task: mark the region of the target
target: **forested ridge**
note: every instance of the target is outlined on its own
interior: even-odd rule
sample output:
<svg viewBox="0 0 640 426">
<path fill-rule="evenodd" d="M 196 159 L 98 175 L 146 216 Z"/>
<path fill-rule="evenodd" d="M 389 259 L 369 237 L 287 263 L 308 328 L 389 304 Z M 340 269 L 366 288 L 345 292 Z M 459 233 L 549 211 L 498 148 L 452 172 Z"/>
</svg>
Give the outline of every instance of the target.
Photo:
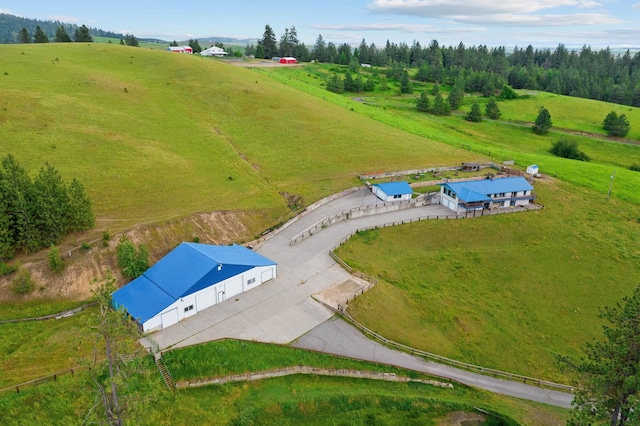
<svg viewBox="0 0 640 426">
<path fill-rule="evenodd" d="M 39 20 L 26 18 L 13 15 L 0 13 L 0 43 L 5 44 L 20 43 L 20 34 L 23 28 L 27 30 L 29 34 L 33 36 L 36 32 L 36 28 L 39 26 L 49 39 L 53 41 L 55 38 L 57 29 L 62 25 L 68 34 L 74 34 L 79 27 L 78 25 L 48 20 Z M 124 38 L 124 34 L 89 27 L 90 33 L 95 36 L 100 36 L 118 38 Z"/>
<path fill-rule="evenodd" d="M 434 39 L 424 46 L 417 40 L 410 46 L 403 42 L 398 44 L 387 41 L 383 48 L 364 40 L 355 48 L 345 43 L 339 45 L 325 41 L 321 34 L 310 49 L 298 41 L 295 27 L 285 30 L 278 42 L 272 28 L 268 24 L 263 35 L 256 45 L 248 45 L 245 53 L 262 58 L 294 55 L 300 61 L 314 61 L 347 65 L 354 63 L 385 67 L 392 69 L 404 68 L 411 69 L 411 77 L 418 80 L 453 86 L 463 84 L 467 92 L 480 92 L 488 96 L 498 91 L 506 84 L 516 89 L 528 89 L 640 107 L 640 51 L 633 53 L 629 50 L 616 54 L 609 48 L 596 50 L 586 45 L 579 49 L 568 49 L 563 43 L 554 48 L 517 47 L 507 50 L 505 46 L 491 47 L 484 45 L 465 46 L 461 41 L 457 46 L 442 46 Z"/>
</svg>

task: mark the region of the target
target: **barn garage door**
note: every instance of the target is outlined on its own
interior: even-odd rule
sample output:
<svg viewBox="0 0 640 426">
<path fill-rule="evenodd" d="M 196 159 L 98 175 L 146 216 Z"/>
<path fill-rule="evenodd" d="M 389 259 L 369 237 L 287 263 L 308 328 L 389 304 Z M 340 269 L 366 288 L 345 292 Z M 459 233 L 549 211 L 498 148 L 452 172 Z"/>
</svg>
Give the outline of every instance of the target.
<svg viewBox="0 0 640 426">
<path fill-rule="evenodd" d="M 215 304 L 216 304 L 216 296 L 217 288 L 214 286 L 207 288 L 196 294 L 196 309 L 198 312 L 207 308 Z"/>
<path fill-rule="evenodd" d="M 262 272 L 261 277 L 261 282 L 263 282 L 263 283 L 269 280 L 273 279 L 273 270 L 272 268 Z"/>
<path fill-rule="evenodd" d="M 161 318 L 162 324 L 163 329 L 175 324 L 178 323 L 178 313 L 177 308 L 162 314 Z"/>
<path fill-rule="evenodd" d="M 234 296 L 243 292 L 243 287 L 242 276 L 238 276 L 233 278 L 229 281 L 225 283 L 225 287 L 226 297 L 230 298 Z"/>
</svg>

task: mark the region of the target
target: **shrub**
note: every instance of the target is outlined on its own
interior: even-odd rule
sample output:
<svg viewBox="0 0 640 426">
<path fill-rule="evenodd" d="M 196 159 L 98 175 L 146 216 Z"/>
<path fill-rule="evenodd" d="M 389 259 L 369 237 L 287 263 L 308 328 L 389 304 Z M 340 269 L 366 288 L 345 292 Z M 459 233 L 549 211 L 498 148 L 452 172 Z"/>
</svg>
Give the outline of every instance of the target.
<svg viewBox="0 0 640 426">
<path fill-rule="evenodd" d="M 640 164 L 637 164 L 635 163 L 630 166 L 629 167 L 630 170 L 635 171 L 640 171 Z"/>
<path fill-rule="evenodd" d="M 103 247 L 107 247 L 109 244 L 110 236 L 108 231 L 103 231 L 102 238 L 102 243 Z"/>
<path fill-rule="evenodd" d="M 583 152 L 578 149 L 578 145 L 576 141 L 562 139 L 553 144 L 549 151 L 553 154 L 557 156 L 565 158 L 578 160 L 583 161 L 589 161 L 589 157 Z"/>
<path fill-rule="evenodd" d="M 21 295 L 29 294 L 35 287 L 35 283 L 32 279 L 31 274 L 27 269 L 21 269 L 17 275 L 13 280 L 11 289 L 14 294 Z"/>
<path fill-rule="evenodd" d="M 54 272 L 59 273 L 63 271 L 65 266 L 64 262 L 60 255 L 60 249 L 52 245 L 48 255 L 49 265 Z"/>
<path fill-rule="evenodd" d="M 133 279 L 138 277 L 144 273 L 148 268 L 148 258 L 149 254 L 145 247 L 141 245 L 137 247 L 130 241 L 126 235 L 123 235 L 118 244 L 116 249 L 118 265 L 124 277 L 128 277 Z"/>
<path fill-rule="evenodd" d="M 9 264 L 4 262 L 0 262 L 0 276 L 8 275 L 16 271 L 18 268 L 16 264 Z"/>
<path fill-rule="evenodd" d="M 609 136 L 624 137 L 629 133 L 630 129 L 630 124 L 625 114 L 621 114 L 619 117 L 614 111 L 611 111 L 605 118 L 603 121 L 603 127 L 607 132 Z"/>
<path fill-rule="evenodd" d="M 86 243 L 82 243 L 80 250 L 84 253 L 88 252 L 91 248 L 91 245 L 85 242 Z"/>
<path fill-rule="evenodd" d="M 517 94 L 511 86 L 504 84 L 501 92 L 499 96 L 500 98 L 509 100 L 514 99 L 515 99 L 519 96 Z"/>
</svg>

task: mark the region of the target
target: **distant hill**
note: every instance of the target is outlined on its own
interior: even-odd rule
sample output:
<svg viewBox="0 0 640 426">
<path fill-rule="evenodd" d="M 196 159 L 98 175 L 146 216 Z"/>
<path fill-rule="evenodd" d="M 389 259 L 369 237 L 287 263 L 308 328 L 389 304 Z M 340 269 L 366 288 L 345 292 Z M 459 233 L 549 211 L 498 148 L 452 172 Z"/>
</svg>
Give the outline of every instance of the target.
<svg viewBox="0 0 640 426">
<path fill-rule="evenodd" d="M 0 43 L 5 44 L 9 44 L 18 43 L 18 35 L 22 28 L 26 28 L 32 37 L 35 32 L 36 28 L 39 25 L 52 42 L 55 38 L 56 29 L 60 26 L 64 26 L 70 37 L 73 37 L 78 25 L 66 23 L 58 21 L 30 19 L 8 14 L 1 13 L 0 16 Z M 104 30 L 96 28 L 89 27 L 91 34 L 95 36 L 111 37 L 120 39 L 124 38 L 124 34 Z"/>
</svg>

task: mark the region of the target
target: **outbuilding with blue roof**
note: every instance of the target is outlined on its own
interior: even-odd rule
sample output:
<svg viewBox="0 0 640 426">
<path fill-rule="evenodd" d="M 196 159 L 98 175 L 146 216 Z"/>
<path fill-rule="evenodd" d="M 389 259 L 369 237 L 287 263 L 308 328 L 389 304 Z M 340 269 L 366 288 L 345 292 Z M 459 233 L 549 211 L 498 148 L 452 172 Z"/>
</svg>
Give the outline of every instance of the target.
<svg viewBox="0 0 640 426">
<path fill-rule="evenodd" d="M 112 294 L 112 303 L 115 309 L 124 308 L 142 327 L 143 331 L 147 332 L 166 328 L 205 309 L 258 286 L 267 281 L 276 277 L 277 273 L 276 263 L 240 245 L 220 246 L 191 243 L 182 243 L 151 267 L 142 275 Z"/>
<path fill-rule="evenodd" d="M 478 180 L 455 182 L 446 182 L 441 184 L 440 203 L 454 211 L 460 213 L 472 210 L 493 209 L 497 208 L 523 206 L 533 203 L 535 196 L 532 192 L 534 188 L 525 178 L 519 177 L 491 178 Z"/>
<path fill-rule="evenodd" d="M 413 191 L 410 185 L 406 181 L 400 182 L 393 182 L 374 184 L 371 187 L 372 193 L 385 202 L 401 201 L 406 200 L 411 200 Z"/>
</svg>

